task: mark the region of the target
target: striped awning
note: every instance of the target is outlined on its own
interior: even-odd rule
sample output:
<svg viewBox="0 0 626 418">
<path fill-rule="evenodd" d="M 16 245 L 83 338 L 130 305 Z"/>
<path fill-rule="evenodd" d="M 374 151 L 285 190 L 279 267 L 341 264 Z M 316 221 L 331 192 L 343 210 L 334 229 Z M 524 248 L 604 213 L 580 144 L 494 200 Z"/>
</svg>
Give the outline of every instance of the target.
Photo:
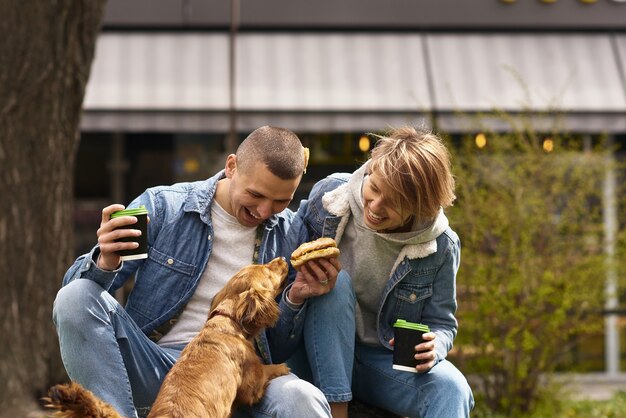
<svg viewBox="0 0 626 418">
<path fill-rule="evenodd" d="M 557 119 L 564 129 L 595 132 L 626 131 L 626 35 L 587 33 L 309 33 L 241 33 L 236 36 L 233 103 L 230 96 L 229 36 L 223 33 L 170 33 L 105 32 L 100 35 L 84 104 L 83 130 L 227 131 L 230 111 L 236 110 L 238 129 L 245 132 L 268 122 L 299 131 L 364 131 L 406 123 L 420 123 L 436 118 L 440 128 L 450 131 L 474 129 L 477 113 L 492 115 L 482 119 L 506 129 L 508 124 L 493 116 L 501 111 L 517 115 L 532 114 L 538 123 L 553 124 Z"/>
</svg>

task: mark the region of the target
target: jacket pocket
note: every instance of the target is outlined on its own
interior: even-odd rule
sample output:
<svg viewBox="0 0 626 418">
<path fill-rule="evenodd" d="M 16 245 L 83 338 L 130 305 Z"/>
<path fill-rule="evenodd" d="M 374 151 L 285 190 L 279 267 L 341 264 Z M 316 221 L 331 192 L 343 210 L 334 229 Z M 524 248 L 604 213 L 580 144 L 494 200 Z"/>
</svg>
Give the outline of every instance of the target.
<svg viewBox="0 0 626 418">
<path fill-rule="evenodd" d="M 422 317 L 422 312 L 427 301 L 433 294 L 432 284 L 399 284 L 393 291 L 395 303 L 393 319 L 403 319 L 407 321 L 419 323 Z"/>
<path fill-rule="evenodd" d="M 397 285 L 394 291 L 394 296 L 398 299 L 407 303 L 412 304 L 419 302 L 432 296 L 432 284 L 408 284 L 402 283 Z"/>
<path fill-rule="evenodd" d="M 166 313 L 171 311 L 192 288 L 196 267 L 172 256 L 159 251 L 152 247 L 149 251 L 149 256 L 141 270 L 130 295 L 126 308 L 136 321 L 140 327 L 159 319 Z"/>
<path fill-rule="evenodd" d="M 154 262 L 161 265 L 161 266 L 189 276 L 193 275 L 195 269 L 194 265 L 186 263 L 173 257 L 159 251 L 155 248 L 153 246 L 150 250 L 149 259 Z"/>
</svg>

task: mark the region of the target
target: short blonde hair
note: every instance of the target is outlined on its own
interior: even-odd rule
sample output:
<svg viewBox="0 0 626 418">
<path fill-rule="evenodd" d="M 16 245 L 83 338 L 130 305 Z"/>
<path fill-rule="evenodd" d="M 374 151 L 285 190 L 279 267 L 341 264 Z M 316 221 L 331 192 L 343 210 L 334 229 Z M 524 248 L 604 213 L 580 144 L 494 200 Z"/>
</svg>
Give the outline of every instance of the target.
<svg viewBox="0 0 626 418">
<path fill-rule="evenodd" d="M 383 196 L 399 206 L 402 211 L 409 211 L 422 220 L 435 218 L 441 208 L 451 206 L 456 197 L 454 192 L 455 183 L 451 170 L 450 155 L 445 145 L 439 137 L 430 131 L 418 130 L 412 127 L 402 127 L 393 129 L 384 136 L 374 135 L 377 139 L 376 145 L 372 151 L 368 168 L 369 172 L 375 172 L 379 174 L 384 184 Z"/>
</svg>

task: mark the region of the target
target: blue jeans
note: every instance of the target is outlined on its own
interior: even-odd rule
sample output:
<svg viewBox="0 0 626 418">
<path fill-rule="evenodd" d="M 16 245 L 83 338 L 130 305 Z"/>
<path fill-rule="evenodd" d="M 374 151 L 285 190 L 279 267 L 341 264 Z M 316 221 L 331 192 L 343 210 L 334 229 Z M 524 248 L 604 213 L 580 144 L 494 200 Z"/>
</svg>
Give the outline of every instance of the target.
<svg viewBox="0 0 626 418">
<path fill-rule="evenodd" d="M 335 289 L 326 295 L 309 300 L 304 328 L 304 346 L 287 362 L 292 370 L 302 378 L 309 380 L 319 388 L 330 402 L 346 402 L 353 398 L 405 417 L 438 417 L 445 418 L 468 417 L 474 403 L 472 391 L 464 376 L 452 363 L 444 360 L 435 365 L 429 372 L 419 374 L 393 370 L 392 365 L 393 352 L 383 347 L 373 347 L 355 342 L 355 326 L 354 322 L 355 298 L 349 275 L 342 271 L 338 277 Z"/>
<path fill-rule="evenodd" d="M 161 347 L 146 337 L 118 302 L 98 284 L 90 280 L 77 279 L 60 290 L 54 303 L 53 318 L 58 333 L 62 358 L 69 377 L 82 385 L 113 406 L 125 417 L 146 416 L 156 396 L 166 374 L 176 361 L 184 346 L 169 348 Z M 240 407 L 233 417 L 330 417 L 330 408 L 322 393 L 309 383 L 291 374 L 271 380 L 263 400 L 251 407 Z"/>
</svg>

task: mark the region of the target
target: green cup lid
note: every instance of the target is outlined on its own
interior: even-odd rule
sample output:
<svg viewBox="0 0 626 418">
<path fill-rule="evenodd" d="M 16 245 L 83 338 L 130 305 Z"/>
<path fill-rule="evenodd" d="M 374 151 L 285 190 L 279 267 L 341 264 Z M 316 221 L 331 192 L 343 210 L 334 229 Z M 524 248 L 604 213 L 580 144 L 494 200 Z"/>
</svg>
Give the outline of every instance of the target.
<svg viewBox="0 0 626 418">
<path fill-rule="evenodd" d="M 424 332 L 430 332 L 430 328 L 427 325 L 409 322 L 405 320 L 401 319 L 398 319 L 394 324 L 393 326 L 398 328 L 402 328 L 416 330 Z"/>
<path fill-rule="evenodd" d="M 131 216 L 146 215 L 149 213 L 148 212 L 144 205 L 143 205 L 136 208 L 132 208 L 119 211 L 115 212 L 111 215 L 111 219 L 123 216 Z"/>
</svg>

